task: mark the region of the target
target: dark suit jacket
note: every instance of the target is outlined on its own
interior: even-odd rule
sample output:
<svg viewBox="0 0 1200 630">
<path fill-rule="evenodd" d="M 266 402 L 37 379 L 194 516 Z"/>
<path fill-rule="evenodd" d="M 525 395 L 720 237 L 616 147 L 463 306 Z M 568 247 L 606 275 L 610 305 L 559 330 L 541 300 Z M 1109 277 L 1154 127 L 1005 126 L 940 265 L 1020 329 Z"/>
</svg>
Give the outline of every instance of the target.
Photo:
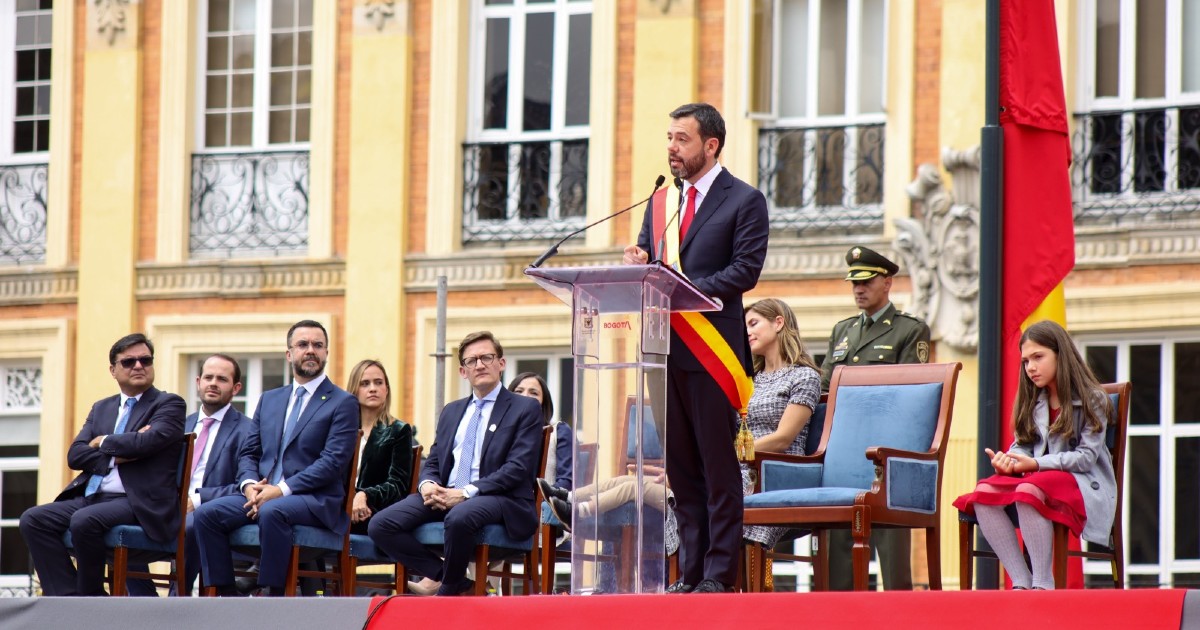
<svg viewBox="0 0 1200 630">
<path fill-rule="evenodd" d="M 174 394 L 162 392 L 152 387 L 145 392 L 132 408 L 124 432 L 113 435 L 120 406 L 120 395 L 103 399 L 94 404 L 68 453 L 68 464 L 71 469 L 82 471 L 55 500 L 66 500 L 82 495 L 92 475 L 106 475 L 113 456 L 132 460 L 117 465 L 126 494 L 139 524 L 151 539 L 162 542 L 172 539 L 177 533 L 180 520 L 177 498 L 177 469 L 182 448 L 183 427 L 186 408 L 183 399 Z M 99 450 L 88 445 L 93 438 L 107 434 Z M 138 430 L 148 425 L 149 429 L 143 433 Z"/>
<path fill-rule="evenodd" d="M 304 498 L 307 507 L 326 527 L 337 532 L 344 532 L 350 522 L 345 510 L 346 480 L 351 460 L 356 449 L 359 424 L 359 409 L 357 400 L 326 378 L 318 387 L 299 418 L 287 444 L 281 445 L 288 403 L 293 387 L 289 385 L 263 393 L 254 416 L 254 427 L 244 440 L 239 459 L 238 482 L 268 478 L 276 462 L 282 456 L 283 478 L 293 494 Z"/>
<path fill-rule="evenodd" d="M 252 428 L 252 420 L 231 406 L 225 414 L 213 442 L 199 492 L 201 504 L 220 497 L 241 494 L 238 487 L 240 480 L 237 476 L 239 461 L 239 454 L 242 443 Z M 185 433 L 198 432 L 199 414 L 195 412 L 186 418 Z"/>
<path fill-rule="evenodd" d="M 479 477 L 473 484 L 478 490 L 478 496 L 495 496 L 501 499 L 501 509 L 506 531 L 513 538 L 527 538 L 535 532 L 539 520 L 534 511 L 535 481 L 540 472 L 537 468 L 541 455 L 543 422 L 541 407 L 535 399 L 513 394 L 501 386 L 493 408 L 482 446 Z M 433 481 L 443 486 L 449 486 L 454 463 L 453 451 L 455 434 L 471 400 L 468 396 L 450 403 L 442 411 L 436 428 L 435 439 L 421 470 L 420 479 Z"/>
<path fill-rule="evenodd" d="M 766 201 L 761 192 L 722 169 L 704 198 L 680 246 L 680 261 L 683 272 L 698 288 L 708 295 L 723 300 L 723 310 L 703 313 L 737 354 L 749 375 L 753 371 L 744 320 L 742 295 L 756 286 L 767 252 L 769 222 Z M 701 365 L 673 331 L 671 345 L 670 362 L 678 367 L 692 371 L 704 371 Z M 652 231 L 653 208 L 647 207 L 637 246 L 648 252 L 655 252 Z M 668 218 L 676 211 L 672 208 L 667 211 Z"/>
<path fill-rule="evenodd" d="M 374 514 L 395 503 L 408 494 L 411 486 L 413 447 L 413 431 L 411 425 L 400 421 L 396 421 L 389 425 L 377 424 L 370 433 L 361 457 L 356 488 L 366 494 L 368 506 Z"/>
</svg>

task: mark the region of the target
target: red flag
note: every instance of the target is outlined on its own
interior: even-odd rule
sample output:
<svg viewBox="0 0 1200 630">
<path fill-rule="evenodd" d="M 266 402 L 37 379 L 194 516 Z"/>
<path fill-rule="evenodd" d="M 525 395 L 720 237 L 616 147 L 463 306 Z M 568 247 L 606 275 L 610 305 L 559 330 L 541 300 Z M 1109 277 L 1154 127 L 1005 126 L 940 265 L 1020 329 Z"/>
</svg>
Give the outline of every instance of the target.
<svg viewBox="0 0 1200 630">
<path fill-rule="evenodd" d="M 1011 413 L 1020 363 L 1018 345 L 1022 323 L 1066 276 L 1074 264 L 1073 211 L 1069 169 L 1071 154 L 1053 0 L 1025 0 L 1000 3 L 1000 122 L 1004 133 L 1003 184 L 1004 206 L 1002 267 L 1003 271 L 1001 333 L 1002 344 L 1001 447 L 1007 447 L 1012 438 Z"/>
<path fill-rule="evenodd" d="M 1023 323 L 1064 279 L 1074 266 L 1074 229 L 1069 167 L 1071 154 L 1053 0 L 1025 0 L 1000 3 L 1000 121 L 1004 136 L 1003 181 L 1004 208 L 1003 237 L 1001 408 L 1001 448 L 1007 448 L 1013 437 L 1011 417 L 1020 368 L 1019 340 Z M 1068 566 L 1068 587 L 1082 588 L 1082 563 L 1075 558 Z M 1071 549 L 1079 549 L 1078 539 L 1073 537 Z"/>
</svg>

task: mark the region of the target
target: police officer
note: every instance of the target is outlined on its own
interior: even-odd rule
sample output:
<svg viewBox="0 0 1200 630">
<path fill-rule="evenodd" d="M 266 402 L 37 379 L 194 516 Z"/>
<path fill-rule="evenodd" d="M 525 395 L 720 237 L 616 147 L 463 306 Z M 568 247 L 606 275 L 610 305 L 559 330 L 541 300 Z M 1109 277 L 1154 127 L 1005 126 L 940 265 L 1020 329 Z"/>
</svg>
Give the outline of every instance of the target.
<svg viewBox="0 0 1200 630">
<path fill-rule="evenodd" d="M 822 390 L 827 392 L 834 368 L 838 365 L 925 363 L 929 360 L 931 330 L 921 318 L 897 310 L 889 298 L 893 277 L 900 269 L 894 262 L 867 247 L 855 246 L 846 253 L 846 261 L 849 267 L 846 280 L 852 283 L 854 299 L 861 313 L 839 322 L 834 326 L 822 367 Z M 911 537 L 907 529 L 879 529 L 872 532 L 872 542 L 879 550 L 885 590 L 912 590 L 910 560 Z M 850 555 L 852 539 L 847 530 L 832 530 L 830 534 L 830 585 L 833 590 L 850 590 L 852 586 Z"/>
</svg>

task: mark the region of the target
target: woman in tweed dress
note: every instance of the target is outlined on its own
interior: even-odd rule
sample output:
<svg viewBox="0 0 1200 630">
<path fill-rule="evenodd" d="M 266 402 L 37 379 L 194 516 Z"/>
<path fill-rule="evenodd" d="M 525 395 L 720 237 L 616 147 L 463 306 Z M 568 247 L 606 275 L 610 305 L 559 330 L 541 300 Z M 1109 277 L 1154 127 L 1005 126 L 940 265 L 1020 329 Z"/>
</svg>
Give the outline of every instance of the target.
<svg viewBox="0 0 1200 630">
<path fill-rule="evenodd" d="M 820 372 L 803 344 L 794 313 L 785 303 L 777 299 L 763 299 L 745 308 L 747 333 L 754 362 L 754 392 L 749 402 L 747 423 L 754 438 L 755 451 L 783 452 L 790 454 L 802 454 L 808 431 L 808 422 L 820 397 Z M 778 527 L 745 526 L 743 536 L 748 541 L 760 543 L 766 548 L 773 548 L 787 528 Z M 749 468 L 742 463 L 743 489 L 746 496 L 754 492 Z"/>
</svg>

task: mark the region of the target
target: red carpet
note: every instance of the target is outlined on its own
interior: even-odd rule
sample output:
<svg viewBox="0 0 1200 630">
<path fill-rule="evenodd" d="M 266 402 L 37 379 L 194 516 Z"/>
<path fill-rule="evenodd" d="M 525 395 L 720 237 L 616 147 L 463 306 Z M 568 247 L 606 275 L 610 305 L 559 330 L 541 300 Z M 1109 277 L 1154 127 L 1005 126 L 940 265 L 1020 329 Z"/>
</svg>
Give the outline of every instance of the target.
<svg viewBox="0 0 1200 630">
<path fill-rule="evenodd" d="M 1086 628 L 1090 630 L 1144 628 L 1179 629 L 1186 590 L 1064 590 L 1055 592 L 980 591 L 695 595 L 636 595 L 461 598 L 451 602 L 444 599 L 410 597 L 374 598 L 369 628 L 475 627 L 485 622 L 489 630 L 551 628 L 589 629 L 682 628 L 690 630 L 701 628 L 841 628 L 868 624 L 888 628 L 970 628 L 974 630 L 1029 630 L 1033 628 Z"/>
</svg>

